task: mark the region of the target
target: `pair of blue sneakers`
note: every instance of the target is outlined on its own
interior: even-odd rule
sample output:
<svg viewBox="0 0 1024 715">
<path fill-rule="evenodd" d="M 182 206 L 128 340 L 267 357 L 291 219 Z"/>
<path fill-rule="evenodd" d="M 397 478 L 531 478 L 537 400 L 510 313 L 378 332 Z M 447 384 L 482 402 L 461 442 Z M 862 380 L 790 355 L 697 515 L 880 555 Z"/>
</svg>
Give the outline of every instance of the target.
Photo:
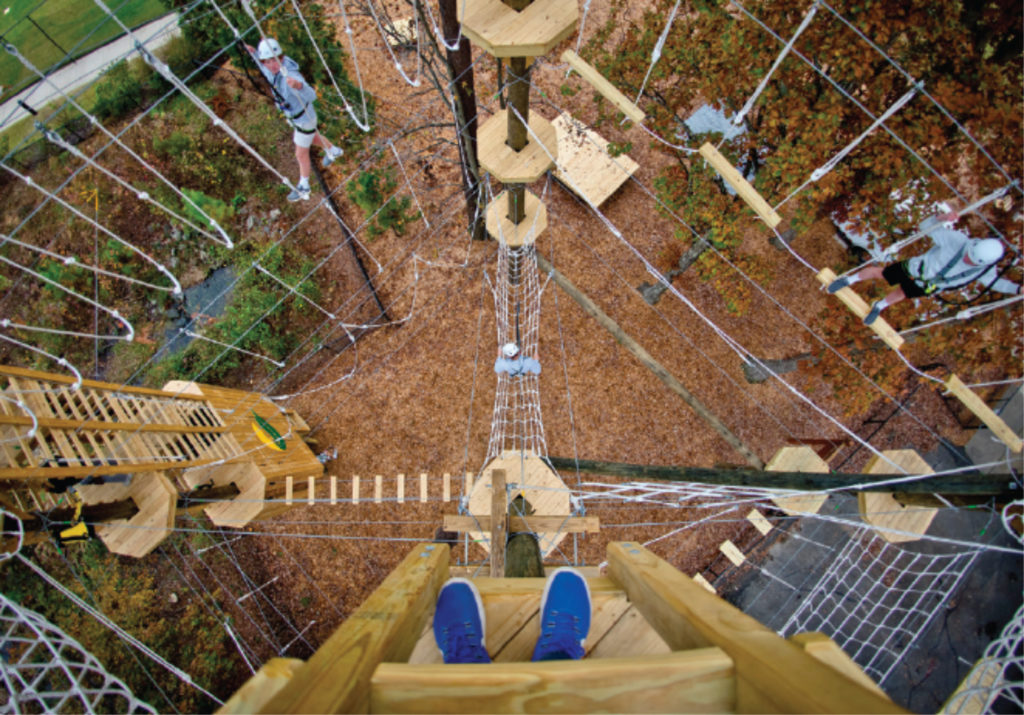
<svg viewBox="0 0 1024 715">
<path fill-rule="evenodd" d="M 541 632 L 533 653 L 532 661 L 579 659 L 583 657 L 585 639 L 589 631 L 591 616 L 591 600 L 588 585 L 582 575 L 573 568 L 559 568 L 552 573 L 545 584 L 540 608 Z M 473 582 L 462 578 L 452 578 L 446 582 L 439 593 L 433 624 L 435 639 L 446 663 L 490 663 L 491 659 L 485 647 L 485 612 L 479 592 Z"/>
</svg>

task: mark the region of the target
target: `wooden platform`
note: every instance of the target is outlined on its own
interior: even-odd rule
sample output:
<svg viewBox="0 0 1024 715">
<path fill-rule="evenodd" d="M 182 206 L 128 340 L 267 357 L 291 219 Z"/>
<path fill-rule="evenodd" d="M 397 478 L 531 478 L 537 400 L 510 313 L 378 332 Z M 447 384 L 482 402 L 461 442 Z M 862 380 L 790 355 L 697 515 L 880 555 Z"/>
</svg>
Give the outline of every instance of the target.
<svg viewBox="0 0 1024 715">
<path fill-rule="evenodd" d="M 528 453 L 524 459 L 519 452 L 506 452 L 488 464 L 470 491 L 468 508 L 470 515 L 478 517 L 490 517 L 492 504 L 490 474 L 495 469 L 505 470 L 507 484 L 506 505 L 522 494 L 537 514 L 552 517 L 562 516 L 568 518 L 571 512 L 569 489 L 553 470 L 538 457 Z M 563 531 L 537 532 L 541 555 L 546 556 L 568 535 Z M 490 550 L 490 532 L 470 531 L 470 538 L 477 541 L 489 554 Z"/>
<path fill-rule="evenodd" d="M 553 175 L 567 188 L 595 207 L 599 207 L 613 195 L 638 169 L 639 165 L 627 155 L 623 154 L 612 158 L 608 152 L 609 142 L 592 130 L 587 128 L 564 111 L 552 122 L 557 136 L 558 164 Z"/>
<path fill-rule="evenodd" d="M 96 534 L 111 553 L 139 558 L 144 557 L 159 545 L 173 530 L 176 511 L 175 507 L 178 494 L 170 479 L 161 471 L 134 474 L 129 484 L 80 485 L 76 487 L 86 504 L 97 504 L 131 498 L 140 512 L 129 520 L 120 520 L 96 526 Z"/>
<path fill-rule="evenodd" d="M 494 57 L 536 57 L 544 55 L 575 30 L 579 15 L 578 0 L 535 0 L 523 10 L 518 12 L 499 0 L 461 0 L 458 15 L 461 21 L 463 33 L 475 44 Z"/>
<path fill-rule="evenodd" d="M 809 446 L 791 446 L 781 448 L 766 466 L 766 471 L 784 471 L 822 473 L 826 474 L 830 471 L 828 465 Z M 772 499 L 773 503 L 780 509 L 791 516 L 799 515 L 805 513 L 817 513 L 827 498 L 827 494 L 810 494 L 797 496 Z"/>
<path fill-rule="evenodd" d="M 892 494 L 881 492 L 862 492 L 857 495 L 861 518 L 870 525 L 881 527 L 876 533 L 890 543 L 901 543 L 918 540 L 919 536 L 894 533 L 886 529 L 894 529 L 920 535 L 925 534 L 938 510 L 934 508 L 904 505 L 897 501 Z M 934 471 L 915 450 L 905 449 L 903 450 L 885 450 L 880 453 L 906 471 L 902 472 L 875 454 L 864 467 L 864 473 L 871 474 L 901 476 L 905 474 L 930 474 Z"/>
<path fill-rule="evenodd" d="M 487 231 L 495 240 L 514 248 L 534 243 L 548 226 L 546 205 L 540 201 L 538 197 L 529 191 L 525 191 L 525 218 L 518 224 L 514 224 L 508 217 L 508 191 L 503 191 L 487 205 L 485 219 Z"/>
<path fill-rule="evenodd" d="M 508 110 L 500 110 L 492 116 L 479 128 L 477 137 L 479 162 L 482 168 L 503 184 L 516 183 L 532 183 L 538 180 L 553 166 L 558 156 L 559 147 L 556 137 L 556 132 L 551 122 L 535 111 L 529 112 L 527 142 L 524 148 L 517 152 L 508 145 Z"/>
<path fill-rule="evenodd" d="M 486 645 L 493 661 L 503 663 L 529 661 L 540 631 L 539 609 L 545 578 L 512 578 L 508 579 L 476 578 L 474 582 L 481 594 L 486 614 Z M 588 578 L 592 601 L 592 615 L 591 630 L 585 644 L 586 658 L 628 657 L 668 653 L 671 649 L 629 602 L 624 591 L 606 577 Z M 442 663 L 430 624 L 432 614 L 408 662 L 416 664 Z"/>
<path fill-rule="evenodd" d="M 265 497 L 266 480 L 260 471 L 250 462 L 196 467 L 185 471 L 181 478 L 191 490 L 203 485 L 219 486 L 234 483 L 240 491 L 234 500 L 213 503 L 202 510 L 216 527 L 241 528 L 259 516 L 264 509 L 263 501 Z"/>
</svg>

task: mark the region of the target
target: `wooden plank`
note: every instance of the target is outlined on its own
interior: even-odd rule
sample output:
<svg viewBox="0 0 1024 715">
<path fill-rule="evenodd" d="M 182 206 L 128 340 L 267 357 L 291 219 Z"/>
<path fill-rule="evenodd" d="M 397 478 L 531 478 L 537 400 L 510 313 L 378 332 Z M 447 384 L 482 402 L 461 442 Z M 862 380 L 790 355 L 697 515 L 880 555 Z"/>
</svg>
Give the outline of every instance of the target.
<svg viewBox="0 0 1024 715">
<path fill-rule="evenodd" d="M 949 377 L 945 384 L 946 388 L 977 416 L 995 435 L 1015 453 L 1021 452 L 1023 443 L 1021 437 L 1017 436 L 1001 417 L 994 412 L 980 397 L 964 384 L 960 378 L 954 374 Z"/>
<path fill-rule="evenodd" d="M 420 473 L 420 502 L 425 504 L 428 500 L 427 485 L 427 473 Z"/>
<path fill-rule="evenodd" d="M 806 632 L 790 636 L 789 640 L 795 643 L 815 658 L 856 681 L 864 687 L 874 691 L 883 696 L 887 697 L 883 690 L 830 637 L 823 633 L 817 632 Z"/>
<path fill-rule="evenodd" d="M 503 184 L 516 183 L 533 183 L 542 177 L 553 166 L 558 150 L 557 136 L 553 125 L 537 111 L 529 111 L 527 143 L 523 149 L 517 152 L 508 143 L 508 110 L 502 109 L 489 118 L 478 130 L 478 153 L 481 167 Z"/>
<path fill-rule="evenodd" d="M 506 473 L 504 469 L 493 469 L 491 473 L 491 520 L 490 535 L 491 539 L 490 558 L 490 577 L 495 578 L 500 578 L 504 576 L 505 566 L 505 558 L 507 514 L 507 508 Z"/>
<path fill-rule="evenodd" d="M 458 16 L 462 24 L 462 32 L 474 43 L 495 57 L 538 57 L 546 54 L 559 42 L 572 34 L 578 21 L 579 11 L 577 0 L 535 0 L 523 10 L 517 11 L 497 0 L 460 0 Z"/>
<path fill-rule="evenodd" d="M 870 310 L 870 305 L 851 287 L 847 286 L 833 294 L 848 307 L 855 315 L 863 320 Z M 865 326 L 872 330 L 888 345 L 895 350 L 899 350 L 906 340 L 880 316 L 869 326 Z M 817 280 L 824 286 L 830 285 L 838 276 L 829 268 L 824 268 L 816 276 Z"/>
<path fill-rule="evenodd" d="M 762 535 L 766 535 L 772 530 L 772 525 L 760 511 L 755 508 L 748 513 L 747 518 Z"/>
<path fill-rule="evenodd" d="M 642 123 L 645 117 L 644 112 L 613 85 L 595 68 L 582 59 L 573 50 L 567 50 L 561 54 L 562 61 L 567 63 L 589 84 L 598 92 L 613 104 L 631 120 L 637 123 Z"/>
<path fill-rule="evenodd" d="M 359 475 L 354 475 L 352 485 L 352 501 L 355 505 L 359 503 L 360 494 L 359 479 L 360 481 Z"/>
<path fill-rule="evenodd" d="M 399 473 L 397 476 L 397 503 L 404 503 L 405 493 L 405 474 Z"/>
<path fill-rule="evenodd" d="M 698 573 L 693 576 L 693 581 L 712 594 L 716 593 L 714 586 L 709 582 L 706 579 L 702 574 Z"/>
<path fill-rule="evenodd" d="M 330 478 L 330 503 L 334 506 L 337 502 L 337 477 L 333 475 Z"/>
<path fill-rule="evenodd" d="M 809 447 L 803 445 L 780 448 L 765 467 L 766 471 L 804 472 L 828 474 L 830 470 L 827 464 Z M 772 502 L 779 508 L 790 516 L 799 516 L 804 513 L 817 513 L 828 498 L 827 494 L 820 493 L 787 497 L 773 498 Z"/>
<path fill-rule="evenodd" d="M 639 544 L 628 542 L 609 543 L 607 552 L 610 576 L 625 589 L 630 600 L 674 650 L 715 646 L 722 649 L 735 662 L 737 681 L 737 713 L 759 712 L 833 713 L 906 712 L 892 702 L 834 670 L 718 597 L 711 594 Z"/>
<path fill-rule="evenodd" d="M 711 143 L 705 143 L 700 147 L 699 152 L 737 193 L 769 227 L 773 229 L 779 225 L 782 219 L 730 162 Z"/>
<path fill-rule="evenodd" d="M 259 711 L 267 713 L 299 712 L 322 713 L 368 712 L 370 708 L 370 680 L 379 662 L 407 660 L 435 603 L 439 590 L 448 576 L 449 548 L 441 544 L 418 544 L 359 608 L 342 624 L 280 691 Z"/>
<path fill-rule="evenodd" d="M 582 517 L 538 516 L 522 517 L 514 516 L 508 518 L 508 528 L 510 533 L 519 532 L 555 532 L 560 530 L 566 533 L 596 533 L 600 531 L 599 517 L 593 516 Z M 490 531 L 492 522 L 490 515 L 470 516 L 444 514 L 444 529 L 448 531 L 463 532 Z"/>
<path fill-rule="evenodd" d="M 316 501 L 315 498 L 315 478 L 311 476 L 307 478 L 307 505 L 314 505 Z"/>
<path fill-rule="evenodd" d="M 926 533 L 938 511 L 936 508 L 902 504 L 890 494 L 875 492 L 858 494 L 858 504 L 861 518 L 872 527 L 878 527 L 875 532 L 889 543 L 902 543 L 919 540 L 920 536 Z M 876 475 L 929 474 L 933 472 L 929 464 L 914 450 L 883 450 L 880 455 L 873 455 L 864 468 L 865 473 Z M 908 533 L 894 533 L 891 529 Z"/>
<path fill-rule="evenodd" d="M 293 502 L 293 476 L 287 476 L 285 482 L 285 503 L 290 506 Z"/>
<path fill-rule="evenodd" d="M 400 663 L 381 663 L 371 679 L 370 711 L 374 712 L 419 713 L 426 711 L 457 713 L 504 713 L 527 712 L 570 713 L 588 712 L 733 713 L 736 696 L 735 674 L 731 660 L 718 648 L 635 658 L 621 658 L 511 663 L 436 665 L 412 665 Z"/>
<path fill-rule="evenodd" d="M 303 660 L 290 658 L 271 658 L 251 677 L 215 712 L 219 715 L 241 715 L 254 712 L 280 691 L 292 677 L 297 669 L 304 664 Z"/>
<path fill-rule="evenodd" d="M 586 657 L 593 658 L 638 657 L 663 654 L 672 651 L 660 636 L 646 621 L 638 610 L 623 596 L 594 607 L 591 631 L 586 640 Z M 621 614 L 610 627 L 602 629 L 602 619 L 607 611 L 613 615 L 621 609 Z"/>
<path fill-rule="evenodd" d="M 450 501 L 451 497 L 451 493 L 450 474 L 446 472 L 443 474 L 442 501 L 446 503 Z"/>
<path fill-rule="evenodd" d="M 58 374 L 39 371 L 7 365 L 0 365 L 0 375 L 25 378 L 72 386 L 76 382 L 74 378 Z M 94 388 L 119 393 L 165 397 L 169 397 L 168 393 L 158 390 L 92 380 L 82 379 L 81 385 L 88 388 Z M 205 401 L 205 396 L 182 393 L 179 397 L 186 399 Z"/>
<path fill-rule="evenodd" d="M 745 561 L 745 557 L 743 554 L 735 545 L 731 540 L 727 540 L 720 544 L 719 550 L 737 567 L 742 565 Z"/>
<path fill-rule="evenodd" d="M 553 174 L 569 190 L 595 207 L 599 207 L 619 189 L 639 168 L 639 164 L 625 153 L 612 157 L 609 150 L 609 142 L 596 132 L 582 124 L 566 112 L 562 112 L 553 122 L 558 142 L 558 162 Z"/>
<path fill-rule="evenodd" d="M 374 502 L 379 504 L 383 502 L 382 491 L 382 475 L 379 474 L 375 476 L 374 487 Z"/>
<path fill-rule="evenodd" d="M 471 472 L 466 472 L 463 483 L 463 495 L 469 496 L 474 486 L 474 474 Z"/>
</svg>

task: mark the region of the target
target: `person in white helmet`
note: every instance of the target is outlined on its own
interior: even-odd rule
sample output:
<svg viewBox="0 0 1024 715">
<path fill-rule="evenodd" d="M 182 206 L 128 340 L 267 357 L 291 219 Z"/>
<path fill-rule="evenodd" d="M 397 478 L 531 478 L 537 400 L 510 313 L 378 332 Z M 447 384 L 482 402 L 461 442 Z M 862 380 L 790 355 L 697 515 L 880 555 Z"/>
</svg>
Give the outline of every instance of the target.
<svg viewBox="0 0 1024 715">
<path fill-rule="evenodd" d="M 496 360 L 494 367 L 496 373 L 506 373 L 511 377 L 515 377 L 530 374 L 540 375 L 541 369 L 539 361 L 534 358 L 523 356 L 515 343 L 506 343 L 501 347 L 499 356 Z"/>
<path fill-rule="evenodd" d="M 925 254 L 883 267 L 875 265 L 869 266 L 849 276 L 838 278 L 827 287 L 830 294 L 859 281 L 883 278 L 895 288 L 886 296 L 873 304 L 863 323 L 872 325 L 884 309 L 905 299 L 930 295 L 935 292 L 963 287 L 972 282 L 979 281 L 997 291 L 1005 294 L 1020 295 L 1022 286 L 998 277 L 996 265 L 1004 253 L 1004 246 L 997 238 L 973 239 L 963 232 L 944 226 L 944 222 L 956 223 L 960 216 L 954 211 L 941 216 L 926 219 L 919 228 L 932 239 L 933 245 Z"/>
<path fill-rule="evenodd" d="M 278 41 L 268 37 L 261 40 L 257 48 L 246 45 L 248 52 L 254 57 L 272 88 L 276 105 L 285 115 L 294 131 L 293 138 L 300 176 L 298 185 L 286 198 L 292 202 L 309 199 L 311 190 L 309 182 L 310 170 L 310 147 L 314 144 L 326 150 L 322 162 L 325 168 L 344 153 L 342 149 L 334 145 L 317 131 L 317 117 L 313 103 L 316 98 L 316 92 L 303 78 L 295 61 L 284 54 Z"/>
</svg>

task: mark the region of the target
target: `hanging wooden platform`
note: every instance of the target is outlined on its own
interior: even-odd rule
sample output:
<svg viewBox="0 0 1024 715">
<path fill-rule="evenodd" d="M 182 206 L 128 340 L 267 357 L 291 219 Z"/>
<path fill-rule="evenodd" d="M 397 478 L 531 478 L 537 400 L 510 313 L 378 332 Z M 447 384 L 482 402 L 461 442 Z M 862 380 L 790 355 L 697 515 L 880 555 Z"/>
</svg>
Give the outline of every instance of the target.
<svg viewBox="0 0 1024 715">
<path fill-rule="evenodd" d="M 827 463 L 822 460 L 812 448 L 805 446 L 790 446 L 781 448 L 766 466 L 766 471 L 790 472 L 806 472 L 827 474 L 830 470 Z M 796 496 L 772 499 L 773 503 L 783 511 L 791 516 L 796 516 L 806 513 L 817 513 L 827 499 L 827 494 L 809 494 L 805 496 Z"/>
<path fill-rule="evenodd" d="M 245 685 L 248 705 L 259 712 L 539 712 L 736 712 L 859 713 L 904 712 L 868 681 L 856 676 L 857 667 L 817 634 L 804 638 L 783 639 L 634 543 L 612 543 L 608 548 L 609 576 L 592 578 L 592 638 L 588 638 L 589 655 L 581 661 L 524 662 L 532 652 L 537 607 L 543 589 L 544 579 L 477 579 L 487 621 L 486 645 L 496 661 L 490 664 L 439 665 L 427 639 L 436 595 L 449 573 L 449 547 L 441 544 L 419 544 L 368 599 L 282 687 L 279 680 L 264 696 Z"/>
<path fill-rule="evenodd" d="M 86 504 L 97 504 L 131 498 L 139 512 L 129 520 L 119 520 L 95 526 L 96 534 L 110 552 L 141 559 L 158 546 L 173 530 L 176 511 L 177 492 L 169 478 L 162 471 L 134 474 L 129 484 L 78 485 L 76 489 Z"/>
<path fill-rule="evenodd" d="M 957 375 L 952 375 L 945 384 L 947 389 L 975 414 L 995 435 L 1015 453 L 1020 453 L 1024 444 L 1021 438 L 1014 433 L 1002 418 L 998 415 L 975 393 L 967 387 Z"/>
<path fill-rule="evenodd" d="M 587 128 L 564 111 L 554 120 L 553 125 L 557 136 L 558 162 L 554 175 L 565 187 L 595 207 L 599 207 L 613 195 L 639 168 L 639 164 L 624 153 L 612 158 L 608 151 L 609 142 L 592 130 Z"/>
<path fill-rule="evenodd" d="M 266 480 L 258 468 L 250 462 L 236 463 L 196 467 L 185 471 L 181 477 L 190 490 L 206 485 L 217 486 L 234 483 L 239 490 L 238 497 L 229 501 L 220 501 L 207 506 L 202 510 L 216 527 L 241 528 L 260 516 L 265 507 Z"/>
</svg>

